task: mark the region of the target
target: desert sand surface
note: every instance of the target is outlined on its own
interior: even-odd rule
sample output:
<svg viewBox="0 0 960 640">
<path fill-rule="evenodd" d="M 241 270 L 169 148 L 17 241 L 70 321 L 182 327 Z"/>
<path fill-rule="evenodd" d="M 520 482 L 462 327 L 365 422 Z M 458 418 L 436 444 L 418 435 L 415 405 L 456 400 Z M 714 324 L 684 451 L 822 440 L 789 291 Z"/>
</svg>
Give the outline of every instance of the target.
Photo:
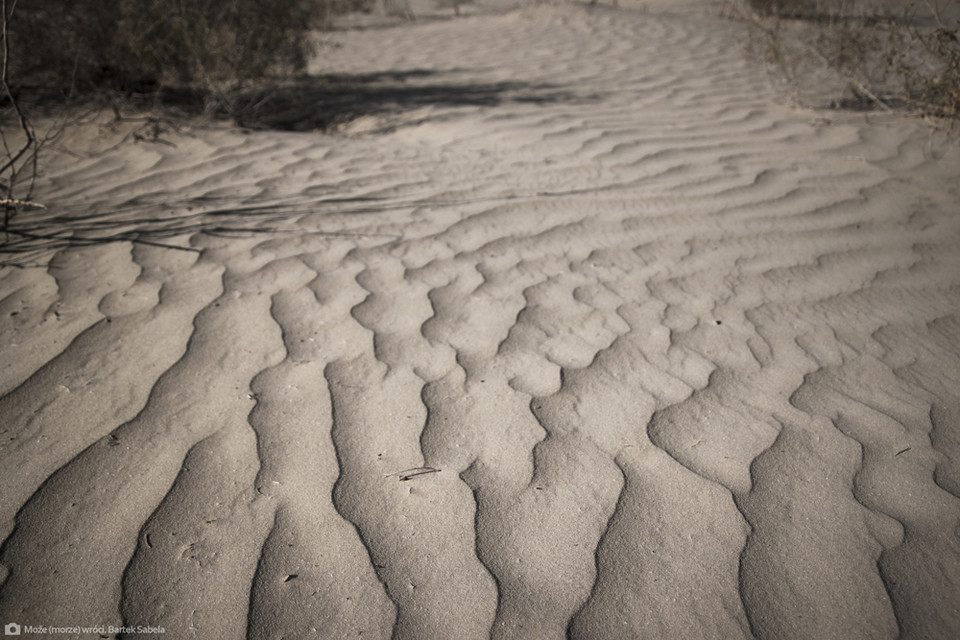
<svg viewBox="0 0 960 640">
<path fill-rule="evenodd" d="M 38 237 L 10 236 L 0 273 L 0 624 L 101 628 L 56 637 L 143 637 L 145 630 L 167 638 L 621 639 L 947 639 L 960 637 L 960 147 L 931 133 L 927 124 L 900 114 L 831 112 L 796 106 L 740 49 L 745 33 L 710 1 L 608 5 L 464 6 L 464 15 L 330 32 L 313 72 L 356 76 L 362 111 L 324 131 L 245 129 L 201 121 L 166 127 L 156 142 L 131 140 L 132 123 L 92 123 L 71 129 L 43 170 L 35 197 L 50 208 L 21 214 L 15 228 Z M 323 105 L 301 106 L 277 118 L 306 130 Z"/>
</svg>

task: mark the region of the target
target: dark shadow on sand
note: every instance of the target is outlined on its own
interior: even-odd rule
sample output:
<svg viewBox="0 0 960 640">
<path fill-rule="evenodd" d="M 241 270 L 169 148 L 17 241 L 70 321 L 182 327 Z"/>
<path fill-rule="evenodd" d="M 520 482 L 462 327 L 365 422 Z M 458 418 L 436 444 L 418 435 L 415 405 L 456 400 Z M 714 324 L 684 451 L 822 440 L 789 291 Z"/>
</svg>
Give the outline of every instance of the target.
<svg viewBox="0 0 960 640">
<path fill-rule="evenodd" d="M 556 84 L 515 81 L 489 82 L 466 82 L 459 78 L 470 76 L 458 70 L 440 71 L 413 69 L 407 71 L 347 75 L 331 74 L 303 77 L 295 81 L 235 91 L 231 96 L 234 109 L 231 115 L 241 127 L 290 131 L 323 131 L 363 116 L 380 115 L 395 115 L 425 107 L 490 107 L 510 103 L 544 104 L 563 102 L 595 102 L 600 96 L 583 96 Z M 170 106 L 197 105 L 200 101 L 186 93 L 169 92 L 163 101 Z"/>
<path fill-rule="evenodd" d="M 5 230 L 0 230 L 0 265 L 21 268 L 43 268 L 58 250 L 122 242 L 153 246 L 171 250 L 202 253 L 202 248 L 183 243 L 183 239 L 199 234 L 218 237 L 264 237 L 316 235 L 369 237 L 373 236 L 396 237 L 362 230 L 329 231 L 289 225 L 290 220 L 301 216 L 326 213 L 362 215 L 410 205 L 382 198 L 363 197 L 345 198 L 323 198 L 314 202 L 297 204 L 251 204 L 221 208 L 210 208 L 215 202 L 202 197 L 178 205 L 134 200 L 105 210 L 62 207 L 44 211 L 25 212 Z"/>
</svg>

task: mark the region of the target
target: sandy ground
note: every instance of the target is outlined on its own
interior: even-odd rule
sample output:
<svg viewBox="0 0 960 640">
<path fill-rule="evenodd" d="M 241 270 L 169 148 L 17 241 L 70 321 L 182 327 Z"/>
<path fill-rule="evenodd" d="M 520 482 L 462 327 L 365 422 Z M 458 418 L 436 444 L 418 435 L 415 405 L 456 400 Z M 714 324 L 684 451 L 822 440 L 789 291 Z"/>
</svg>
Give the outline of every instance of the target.
<svg viewBox="0 0 960 640">
<path fill-rule="evenodd" d="M 850 639 L 959 637 L 960 620 L 960 152 L 936 143 L 923 123 L 899 116 L 810 110 L 789 106 L 738 50 L 744 33 L 709 4 L 659 2 L 640 7 L 540 6 L 450 19 L 331 33 L 316 72 L 358 75 L 382 102 L 332 133 L 252 131 L 196 124 L 161 133 L 162 142 L 117 143 L 129 130 L 80 127 L 45 168 L 37 196 L 52 207 L 21 217 L 20 227 L 71 236 L 74 244 L 34 239 L 0 268 L 0 624 L 102 627 L 57 637 L 136 637 L 137 626 L 164 629 L 166 638 L 681 638 Z"/>
</svg>

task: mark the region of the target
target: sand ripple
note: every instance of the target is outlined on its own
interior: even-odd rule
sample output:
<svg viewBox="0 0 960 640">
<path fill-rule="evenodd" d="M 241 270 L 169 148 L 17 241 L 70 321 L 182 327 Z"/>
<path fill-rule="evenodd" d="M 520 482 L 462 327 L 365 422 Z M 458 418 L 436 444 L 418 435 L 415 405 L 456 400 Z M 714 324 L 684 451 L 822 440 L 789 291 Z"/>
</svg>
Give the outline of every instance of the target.
<svg viewBox="0 0 960 640">
<path fill-rule="evenodd" d="M 559 6 L 333 35 L 324 71 L 402 76 L 390 94 L 397 101 L 328 135 L 203 128 L 168 134 L 176 146 L 126 145 L 105 153 L 55 158 L 43 179 L 42 198 L 65 205 L 34 217 L 91 242 L 82 247 L 36 242 L 17 267 L 0 267 L 0 540 L 0 621 L 37 625 L 154 625 L 176 638 L 955 638 L 960 632 L 960 231 L 957 150 L 931 146 L 923 125 L 900 118 L 806 111 L 779 104 L 760 73 L 740 59 L 738 27 L 695 5 L 645 11 Z"/>
</svg>

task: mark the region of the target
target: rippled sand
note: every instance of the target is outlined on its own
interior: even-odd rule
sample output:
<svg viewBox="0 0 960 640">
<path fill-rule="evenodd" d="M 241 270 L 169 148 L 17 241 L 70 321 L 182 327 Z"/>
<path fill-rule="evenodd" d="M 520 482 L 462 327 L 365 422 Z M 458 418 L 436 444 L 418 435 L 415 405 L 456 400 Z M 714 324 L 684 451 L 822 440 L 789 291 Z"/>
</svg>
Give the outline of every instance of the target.
<svg viewBox="0 0 960 640">
<path fill-rule="evenodd" d="M 0 624 L 163 626 L 166 638 L 764 638 L 768 639 L 957 638 L 960 624 L 960 152 L 932 142 L 925 124 L 899 116 L 812 111 L 788 106 L 738 50 L 744 33 L 711 5 L 658 3 L 646 8 L 549 6 L 331 35 L 317 71 L 364 75 L 386 103 L 328 134 L 241 130 L 195 125 L 161 135 L 169 144 L 125 143 L 112 149 L 92 125 L 66 142 L 81 154 L 52 157 L 37 194 L 52 207 L 20 218 L 98 242 L 68 247 L 37 239 L 0 270 Z"/>
</svg>

